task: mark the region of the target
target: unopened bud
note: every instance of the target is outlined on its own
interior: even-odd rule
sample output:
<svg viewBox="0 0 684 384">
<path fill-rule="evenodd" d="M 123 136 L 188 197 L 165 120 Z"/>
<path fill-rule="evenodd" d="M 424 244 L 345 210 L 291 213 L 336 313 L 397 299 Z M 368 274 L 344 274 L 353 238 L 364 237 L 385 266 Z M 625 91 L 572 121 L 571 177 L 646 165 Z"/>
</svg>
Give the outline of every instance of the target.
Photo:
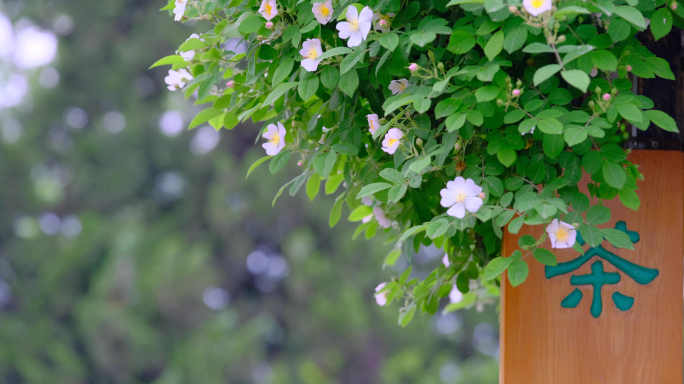
<svg viewBox="0 0 684 384">
<path fill-rule="evenodd" d="M 513 96 L 517 97 L 520 96 L 521 92 L 519 89 L 514 89 L 512 92 Z"/>
<path fill-rule="evenodd" d="M 415 63 L 411 63 L 408 68 L 411 72 L 414 72 L 418 70 L 418 65 Z"/>
<path fill-rule="evenodd" d="M 497 101 L 497 105 L 499 106 L 503 106 L 504 104 L 503 100 L 499 99 Z"/>
<path fill-rule="evenodd" d="M 567 40 L 566 39 L 565 35 L 562 35 L 558 37 L 557 40 L 558 43 L 563 43 Z"/>
<path fill-rule="evenodd" d="M 596 94 L 601 93 L 601 88 L 597 86 L 595 89 L 595 92 L 598 93 Z"/>
<path fill-rule="evenodd" d="M 484 192 L 480 192 L 482 193 L 478 194 L 478 197 L 482 199 L 484 199 L 486 196 Z"/>
<path fill-rule="evenodd" d="M 419 138 L 417 138 L 416 141 L 416 145 L 421 148 L 423 147 L 423 140 Z"/>
<path fill-rule="evenodd" d="M 676 10 L 678 6 L 677 2 L 673 2 L 670 7 L 672 7 L 670 8 L 674 11 Z"/>
<path fill-rule="evenodd" d="M 234 80 L 231 80 L 227 82 L 226 85 L 229 88 L 234 88 L 236 83 L 235 82 Z"/>
<path fill-rule="evenodd" d="M 454 145 L 454 150 L 458 151 L 461 147 L 461 144 L 458 142 L 457 141 Z"/>
<path fill-rule="evenodd" d="M 441 71 L 445 70 L 444 69 L 444 64 L 441 62 L 440 61 L 437 65 L 438 69 Z"/>
<path fill-rule="evenodd" d="M 595 104 L 594 101 L 589 101 L 588 105 L 589 105 L 590 108 L 594 108 Z"/>
<path fill-rule="evenodd" d="M 519 88 L 522 86 L 522 82 L 519 78 L 516 83 L 516 87 Z"/>
<path fill-rule="evenodd" d="M 631 65 L 627 65 L 626 67 L 626 71 L 629 72 L 633 71 L 632 70 L 632 66 Z"/>
<path fill-rule="evenodd" d="M 611 95 L 607 93 L 605 93 L 602 97 L 604 101 L 609 101 L 611 99 Z"/>
<path fill-rule="evenodd" d="M 273 22 L 269 21 L 265 24 L 265 27 L 268 29 L 272 29 L 274 25 Z"/>
<path fill-rule="evenodd" d="M 509 5 L 509 12 L 512 14 L 517 14 L 518 12 L 518 8 L 515 6 L 511 5 L 510 7 Z"/>
<path fill-rule="evenodd" d="M 297 164 L 299 167 L 303 166 L 304 165 L 304 161 L 303 160 L 299 160 Z"/>
<path fill-rule="evenodd" d="M 377 23 L 381 26 L 385 26 L 387 25 L 387 21 L 384 19 L 382 19 Z"/>
</svg>

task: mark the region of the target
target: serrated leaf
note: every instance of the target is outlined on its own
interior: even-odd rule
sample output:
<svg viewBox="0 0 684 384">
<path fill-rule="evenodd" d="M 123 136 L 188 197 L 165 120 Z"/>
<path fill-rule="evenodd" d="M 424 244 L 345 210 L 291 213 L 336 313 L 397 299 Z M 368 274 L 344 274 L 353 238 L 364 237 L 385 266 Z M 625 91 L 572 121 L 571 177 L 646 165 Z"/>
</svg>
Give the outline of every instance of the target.
<svg viewBox="0 0 684 384">
<path fill-rule="evenodd" d="M 617 229 L 609 228 L 605 228 L 607 229 L 602 229 L 603 234 L 606 240 L 607 240 L 614 246 L 620 248 L 624 248 L 634 250 L 634 246 L 632 242 L 627 234 Z"/>
<path fill-rule="evenodd" d="M 507 274 L 509 281 L 513 287 L 515 287 L 523 283 L 527 278 L 529 274 L 529 267 L 527 263 L 523 260 L 515 260 L 509 265 Z"/>
<path fill-rule="evenodd" d="M 551 266 L 555 266 L 558 264 L 556 256 L 550 251 L 544 248 L 536 248 L 533 252 L 534 258 L 539 262 L 544 265 Z"/>
<path fill-rule="evenodd" d="M 381 183 L 375 183 L 364 186 L 361 190 L 357 195 L 356 199 L 360 199 L 364 197 L 369 196 L 375 193 L 392 187 L 392 185 L 388 183 L 384 183 L 380 182 Z"/>
<path fill-rule="evenodd" d="M 253 163 L 248 170 L 247 174 L 246 175 L 246 180 L 250 174 L 260 165 L 269 159 L 273 157 L 274 156 L 264 156 Z"/>
</svg>

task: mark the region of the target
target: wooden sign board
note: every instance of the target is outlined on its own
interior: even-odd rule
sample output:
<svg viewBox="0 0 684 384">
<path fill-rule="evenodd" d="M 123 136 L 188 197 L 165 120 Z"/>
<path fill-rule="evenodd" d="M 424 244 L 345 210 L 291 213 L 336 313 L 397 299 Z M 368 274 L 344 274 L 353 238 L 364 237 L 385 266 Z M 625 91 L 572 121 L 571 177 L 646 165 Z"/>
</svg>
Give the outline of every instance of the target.
<svg viewBox="0 0 684 384">
<path fill-rule="evenodd" d="M 640 210 L 634 211 L 623 207 L 617 199 L 605 203 L 612 211 L 612 219 L 600 228 L 613 228 L 622 221 L 631 235 L 638 234 L 635 250 L 617 249 L 604 240 L 603 251 L 594 250 L 573 265 L 567 264 L 563 270 L 546 271 L 544 266 L 531 259 L 528 280 L 518 287 L 512 287 L 506 277 L 502 283 L 500 384 L 683 384 L 683 327 L 684 245 L 683 241 L 684 185 L 684 153 L 665 151 L 633 151 L 629 158 L 645 176 L 645 181 L 639 182 Z M 543 226 L 524 227 L 518 235 L 505 234 L 502 254 L 509 255 L 518 248 L 518 237 L 529 233 L 537 238 L 545 231 Z M 576 250 L 553 250 L 560 264 L 579 258 Z M 585 187 L 590 179 L 585 175 L 579 185 Z"/>
</svg>

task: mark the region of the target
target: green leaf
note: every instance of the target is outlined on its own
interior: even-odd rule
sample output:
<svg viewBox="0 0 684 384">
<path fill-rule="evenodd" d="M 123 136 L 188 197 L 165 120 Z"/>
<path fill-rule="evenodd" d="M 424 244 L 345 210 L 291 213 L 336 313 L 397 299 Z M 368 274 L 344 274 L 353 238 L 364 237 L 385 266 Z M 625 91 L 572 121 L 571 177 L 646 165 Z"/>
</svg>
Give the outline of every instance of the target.
<svg viewBox="0 0 684 384">
<path fill-rule="evenodd" d="M 623 205 L 633 210 L 637 210 L 640 206 L 640 200 L 637 193 L 632 189 L 626 187 L 619 191 L 618 196 Z"/>
<path fill-rule="evenodd" d="M 614 42 L 618 42 L 627 39 L 631 34 L 631 25 L 623 20 L 617 19 L 613 19 L 608 28 L 609 35 Z"/>
<path fill-rule="evenodd" d="M 273 105 L 273 103 L 291 89 L 295 87 L 300 83 L 297 82 L 288 82 L 277 85 L 273 90 L 267 97 L 262 104 L 264 106 L 268 106 Z"/>
<path fill-rule="evenodd" d="M 544 265 L 551 266 L 555 266 L 558 264 L 556 256 L 550 251 L 544 248 L 537 248 L 533 250 L 533 255 L 537 261 Z"/>
<path fill-rule="evenodd" d="M 498 87 L 494 86 L 485 86 L 477 89 L 475 93 L 476 98 L 478 102 L 484 102 L 494 100 L 502 90 Z"/>
<path fill-rule="evenodd" d="M 495 278 L 502 274 L 511 263 L 513 261 L 509 258 L 501 257 L 497 257 L 490 261 L 487 265 L 485 269 L 485 273 L 484 278 L 485 281 L 494 279 Z"/>
<path fill-rule="evenodd" d="M 174 65 L 176 64 L 185 65 L 189 64 L 185 60 L 184 58 L 179 55 L 171 55 L 163 58 L 157 61 L 151 66 L 150 65 L 149 69 L 160 66 L 165 65 Z"/>
<path fill-rule="evenodd" d="M 402 236 L 398 239 L 397 244 L 401 243 L 409 237 L 416 234 L 417 233 L 424 231 L 427 229 L 427 225 L 419 225 L 421 226 L 416 226 L 409 228 L 403 232 Z"/>
<path fill-rule="evenodd" d="M 646 30 L 646 21 L 644 17 L 640 11 L 633 7 L 627 6 L 618 6 L 614 8 L 614 13 L 630 23 L 635 27 L 640 30 Z"/>
<path fill-rule="evenodd" d="M 248 170 L 246 177 L 246 178 L 260 165 L 269 159 L 273 157 L 274 156 L 265 156 L 261 158 L 253 163 Z"/>
<path fill-rule="evenodd" d="M 565 71 L 561 72 L 561 76 L 571 85 L 583 92 L 587 92 L 588 87 L 591 81 L 590 77 L 584 72 L 575 68 L 574 70 Z"/>
<path fill-rule="evenodd" d="M 404 196 L 407 190 L 407 185 L 403 184 L 399 185 L 396 185 L 391 188 L 388 192 L 388 200 L 395 203 L 401 200 Z"/>
<path fill-rule="evenodd" d="M 289 160 L 291 155 L 289 151 L 281 151 L 274 156 L 269 165 L 269 169 L 272 174 L 274 174 L 281 170 L 285 166 Z"/>
<path fill-rule="evenodd" d="M 324 87 L 331 90 L 337 86 L 339 78 L 339 73 L 336 67 L 330 66 L 326 66 L 323 70 L 320 75 L 320 80 Z"/>
<path fill-rule="evenodd" d="M 496 56 L 502 51 L 503 47 L 504 37 L 504 33 L 501 31 L 499 31 L 490 38 L 488 42 L 484 48 L 484 52 L 487 57 L 489 61 L 493 61 Z"/>
<path fill-rule="evenodd" d="M 380 182 L 381 183 L 375 183 L 364 186 L 361 190 L 357 195 L 356 199 L 360 199 L 364 197 L 369 196 L 375 193 L 392 187 L 392 185 L 388 183 L 384 183 Z"/>
<path fill-rule="evenodd" d="M 401 248 L 395 248 L 387 255 L 384 261 L 384 264 L 389 266 L 393 266 L 401 255 Z"/>
<path fill-rule="evenodd" d="M 508 168 L 509 167 L 514 163 L 517 158 L 517 154 L 515 150 L 508 148 L 503 148 L 497 152 L 497 157 L 500 162 L 506 167 Z"/>
<path fill-rule="evenodd" d="M 526 46 L 523 50 L 523 52 L 528 53 L 553 53 L 554 51 L 552 47 L 546 44 L 541 43 L 537 42 L 535 42 Z"/>
<path fill-rule="evenodd" d="M 523 216 L 519 216 L 511 221 L 508 226 L 508 231 L 513 234 L 517 234 L 521 228 L 524 222 L 525 217 Z"/>
<path fill-rule="evenodd" d="M 537 126 L 541 131 L 547 134 L 553 134 L 560 135 L 563 131 L 563 126 L 557 119 L 551 118 L 546 118 L 538 121 Z"/>
<path fill-rule="evenodd" d="M 338 153 L 345 155 L 349 155 L 354 156 L 358 155 L 358 148 L 355 146 L 351 144 L 347 143 L 337 143 L 331 147 L 332 150 Z"/>
<path fill-rule="evenodd" d="M 399 38 L 397 34 L 392 32 L 387 32 L 389 33 L 385 33 L 381 34 L 378 40 L 382 46 L 389 50 L 390 51 L 394 51 L 398 44 L 399 40 Z"/>
<path fill-rule="evenodd" d="M 573 16 L 579 14 L 590 14 L 591 12 L 585 8 L 577 6 L 567 6 L 565 7 L 560 9 L 554 13 L 554 17 L 558 19 L 562 19 L 565 16 Z"/>
<path fill-rule="evenodd" d="M 402 184 L 406 181 L 405 180 L 404 176 L 400 172 L 393 168 L 386 168 L 379 173 L 379 176 L 386 180 L 387 180 L 395 184 Z"/>
<path fill-rule="evenodd" d="M 620 104 L 615 106 L 619 114 L 624 118 L 633 123 L 637 123 L 642 122 L 643 118 L 643 113 L 639 108 L 632 104 Z"/>
<path fill-rule="evenodd" d="M 209 108 L 201 111 L 194 117 L 189 126 L 189 130 L 190 129 L 194 128 L 224 113 L 224 110 L 218 110 L 213 108 Z"/>
<path fill-rule="evenodd" d="M 426 234 L 430 239 L 434 239 L 445 234 L 449 226 L 449 225 L 446 219 L 439 219 L 441 220 L 434 221 L 429 224 L 426 230 Z"/>
<path fill-rule="evenodd" d="M 466 118 L 466 114 L 462 113 L 455 113 L 457 114 L 453 114 L 446 119 L 445 124 L 448 132 L 452 132 L 461 128 L 465 123 Z"/>
<path fill-rule="evenodd" d="M 449 44 L 447 48 L 450 52 L 457 54 L 464 54 L 469 52 L 476 45 L 476 41 L 473 35 L 464 31 L 460 30 L 453 33 L 450 38 Z"/>
<path fill-rule="evenodd" d="M 364 205 L 360 205 L 360 206 L 353 210 L 350 215 L 348 219 L 349 221 L 353 222 L 357 222 L 374 213 L 371 207 Z"/>
<path fill-rule="evenodd" d="M 253 15 L 248 17 L 241 22 L 238 27 L 239 32 L 244 35 L 256 32 L 265 25 L 266 21 L 264 18 L 259 15 Z"/>
<path fill-rule="evenodd" d="M 342 210 L 345 199 L 344 198 L 346 193 L 342 193 L 342 194 L 338 196 L 334 204 L 330 214 L 329 221 L 329 225 L 332 229 L 339 221 L 341 217 Z"/>
<path fill-rule="evenodd" d="M 514 260 L 508 268 L 508 278 L 512 286 L 516 287 L 524 282 L 527 278 L 529 274 L 529 267 L 527 263 L 523 260 Z"/>
<path fill-rule="evenodd" d="M 586 221 L 588 224 L 597 225 L 603 224 L 607 222 L 611 219 L 611 213 L 610 209 L 604 206 L 595 205 L 590 207 L 586 214 Z"/>
<path fill-rule="evenodd" d="M 342 61 L 340 65 L 340 74 L 342 75 L 344 74 L 354 67 L 354 65 L 360 61 L 364 57 L 365 53 L 364 51 L 357 51 L 359 52 L 354 52 L 346 56 Z"/>
<path fill-rule="evenodd" d="M 306 191 L 307 195 L 312 202 L 317 195 L 320 190 L 321 180 L 322 180 L 321 176 L 314 172 L 309 178 L 306 185 Z"/>
<path fill-rule="evenodd" d="M 274 73 L 272 80 L 272 86 L 276 86 L 289 77 L 292 70 L 294 66 L 294 58 L 287 58 L 281 62 L 277 67 Z"/>
<path fill-rule="evenodd" d="M 338 48 L 333 48 L 329 50 L 328 50 L 319 56 L 318 55 L 317 60 L 323 60 L 330 57 L 338 55 L 342 55 L 347 54 L 353 52 L 353 50 L 349 48 L 343 47 L 336 47 Z"/>
<path fill-rule="evenodd" d="M 324 168 L 322 176 L 326 178 L 329 176 L 332 171 L 337 160 L 337 154 L 333 151 L 329 151 L 326 155 L 325 153 L 324 162 Z"/>
<path fill-rule="evenodd" d="M 436 33 L 429 31 L 417 31 L 410 35 L 410 40 L 415 44 L 421 47 L 423 47 L 428 44 L 435 40 L 436 36 Z"/>
<path fill-rule="evenodd" d="M 520 49 L 525 43 L 527 39 L 528 35 L 527 28 L 523 25 L 519 25 L 507 34 L 504 39 L 503 47 L 508 53 L 512 53 Z"/>
<path fill-rule="evenodd" d="M 619 164 L 614 162 L 607 161 L 602 164 L 602 172 L 604 179 L 608 185 L 619 190 L 622 189 L 626 181 L 626 174 L 624 169 Z"/>
<path fill-rule="evenodd" d="M 359 78 L 356 70 L 350 70 L 340 77 L 339 84 L 340 90 L 346 94 L 351 97 L 359 86 Z"/>
<path fill-rule="evenodd" d="M 541 83 L 557 73 L 561 70 L 561 66 L 557 64 L 550 64 L 545 66 L 538 69 L 535 73 L 533 78 L 533 82 L 535 86 L 539 85 Z"/>
<path fill-rule="evenodd" d="M 542 146 L 544 151 L 545 155 L 552 159 L 556 158 L 563 152 L 565 145 L 564 138 L 560 135 L 544 135 Z"/>
<path fill-rule="evenodd" d="M 607 229 L 602 229 L 603 234 L 606 240 L 607 240 L 614 246 L 620 248 L 624 248 L 634 250 L 634 246 L 631 240 L 627 234 L 617 229 L 609 228 L 605 228 Z"/>
<path fill-rule="evenodd" d="M 183 43 L 178 49 L 179 52 L 185 52 L 204 48 L 208 45 L 207 44 L 201 40 L 196 38 L 192 38 Z"/>
<path fill-rule="evenodd" d="M 588 135 L 587 131 L 578 126 L 572 126 L 565 131 L 563 135 L 565 140 L 569 146 L 573 146 L 579 144 L 583 142 L 587 139 Z"/>
<path fill-rule="evenodd" d="M 650 29 L 652 33 L 656 40 L 657 40 L 665 36 L 671 31 L 673 23 L 673 16 L 669 9 L 666 6 L 659 9 L 651 16 L 650 21 Z"/>
<path fill-rule="evenodd" d="M 678 128 L 674 119 L 665 113 L 661 111 L 655 110 L 648 110 L 644 112 L 651 122 L 663 129 L 670 132 L 679 132 Z"/>
<path fill-rule="evenodd" d="M 617 59 L 611 52 L 604 50 L 600 50 L 591 52 L 591 56 L 592 62 L 598 69 L 611 72 L 616 71 L 618 63 Z"/>
<path fill-rule="evenodd" d="M 595 247 L 601 244 L 603 240 L 603 232 L 598 228 L 592 225 L 583 225 L 580 229 L 580 233 L 582 237 L 589 246 Z"/>
<path fill-rule="evenodd" d="M 298 92 L 302 100 L 306 101 L 310 99 L 315 94 L 319 87 L 319 80 L 318 76 L 313 76 L 305 79 L 300 82 L 298 88 Z"/>
</svg>

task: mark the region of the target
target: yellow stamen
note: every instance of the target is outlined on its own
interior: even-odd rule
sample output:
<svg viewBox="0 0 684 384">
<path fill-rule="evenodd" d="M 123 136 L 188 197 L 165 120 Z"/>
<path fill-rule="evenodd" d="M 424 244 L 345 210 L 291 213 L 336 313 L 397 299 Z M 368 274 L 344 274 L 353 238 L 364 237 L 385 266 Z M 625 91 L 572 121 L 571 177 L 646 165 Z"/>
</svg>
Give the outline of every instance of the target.
<svg viewBox="0 0 684 384">
<path fill-rule="evenodd" d="M 395 139 L 389 139 L 388 142 L 388 147 L 390 147 L 399 140 Z"/>
<path fill-rule="evenodd" d="M 566 241 L 569 237 L 569 231 L 562 227 L 559 227 L 556 233 L 556 238 L 558 242 L 566 242 Z"/>
<path fill-rule="evenodd" d="M 277 146 L 279 143 L 280 142 L 280 138 L 278 134 L 276 134 L 267 142 L 270 143 L 271 143 Z"/>
<path fill-rule="evenodd" d="M 351 26 L 350 30 L 354 31 L 358 30 L 359 26 L 359 24 L 358 19 L 351 19 L 353 20 L 349 20 L 349 22 Z"/>
<path fill-rule="evenodd" d="M 272 11 L 272 8 L 268 2 L 265 2 L 264 7 L 264 11 L 269 15 L 271 15 Z M 537 0 L 532 0 L 535 1 L 539 1 Z"/>
<path fill-rule="evenodd" d="M 405 90 L 406 86 L 403 84 L 405 83 L 399 82 L 400 92 L 403 92 Z"/>
<path fill-rule="evenodd" d="M 461 191 L 455 194 L 456 196 L 455 198 L 456 202 L 464 202 L 466 198 L 466 196 L 465 192 Z"/>
<path fill-rule="evenodd" d="M 374 130 L 375 128 L 373 124 L 373 121 L 369 119 L 369 125 L 371 130 Z"/>
<path fill-rule="evenodd" d="M 309 50 L 308 55 L 306 56 L 307 58 L 315 60 L 318 56 L 317 50 L 315 48 L 311 48 L 313 49 Z"/>
<path fill-rule="evenodd" d="M 539 8 L 543 6 L 545 2 L 545 0 L 532 0 L 531 3 L 532 7 L 537 8 Z"/>
<path fill-rule="evenodd" d="M 325 17 L 327 17 L 328 16 L 330 11 L 329 10 L 325 5 L 321 5 L 321 7 L 319 9 L 320 14 Z"/>
</svg>

